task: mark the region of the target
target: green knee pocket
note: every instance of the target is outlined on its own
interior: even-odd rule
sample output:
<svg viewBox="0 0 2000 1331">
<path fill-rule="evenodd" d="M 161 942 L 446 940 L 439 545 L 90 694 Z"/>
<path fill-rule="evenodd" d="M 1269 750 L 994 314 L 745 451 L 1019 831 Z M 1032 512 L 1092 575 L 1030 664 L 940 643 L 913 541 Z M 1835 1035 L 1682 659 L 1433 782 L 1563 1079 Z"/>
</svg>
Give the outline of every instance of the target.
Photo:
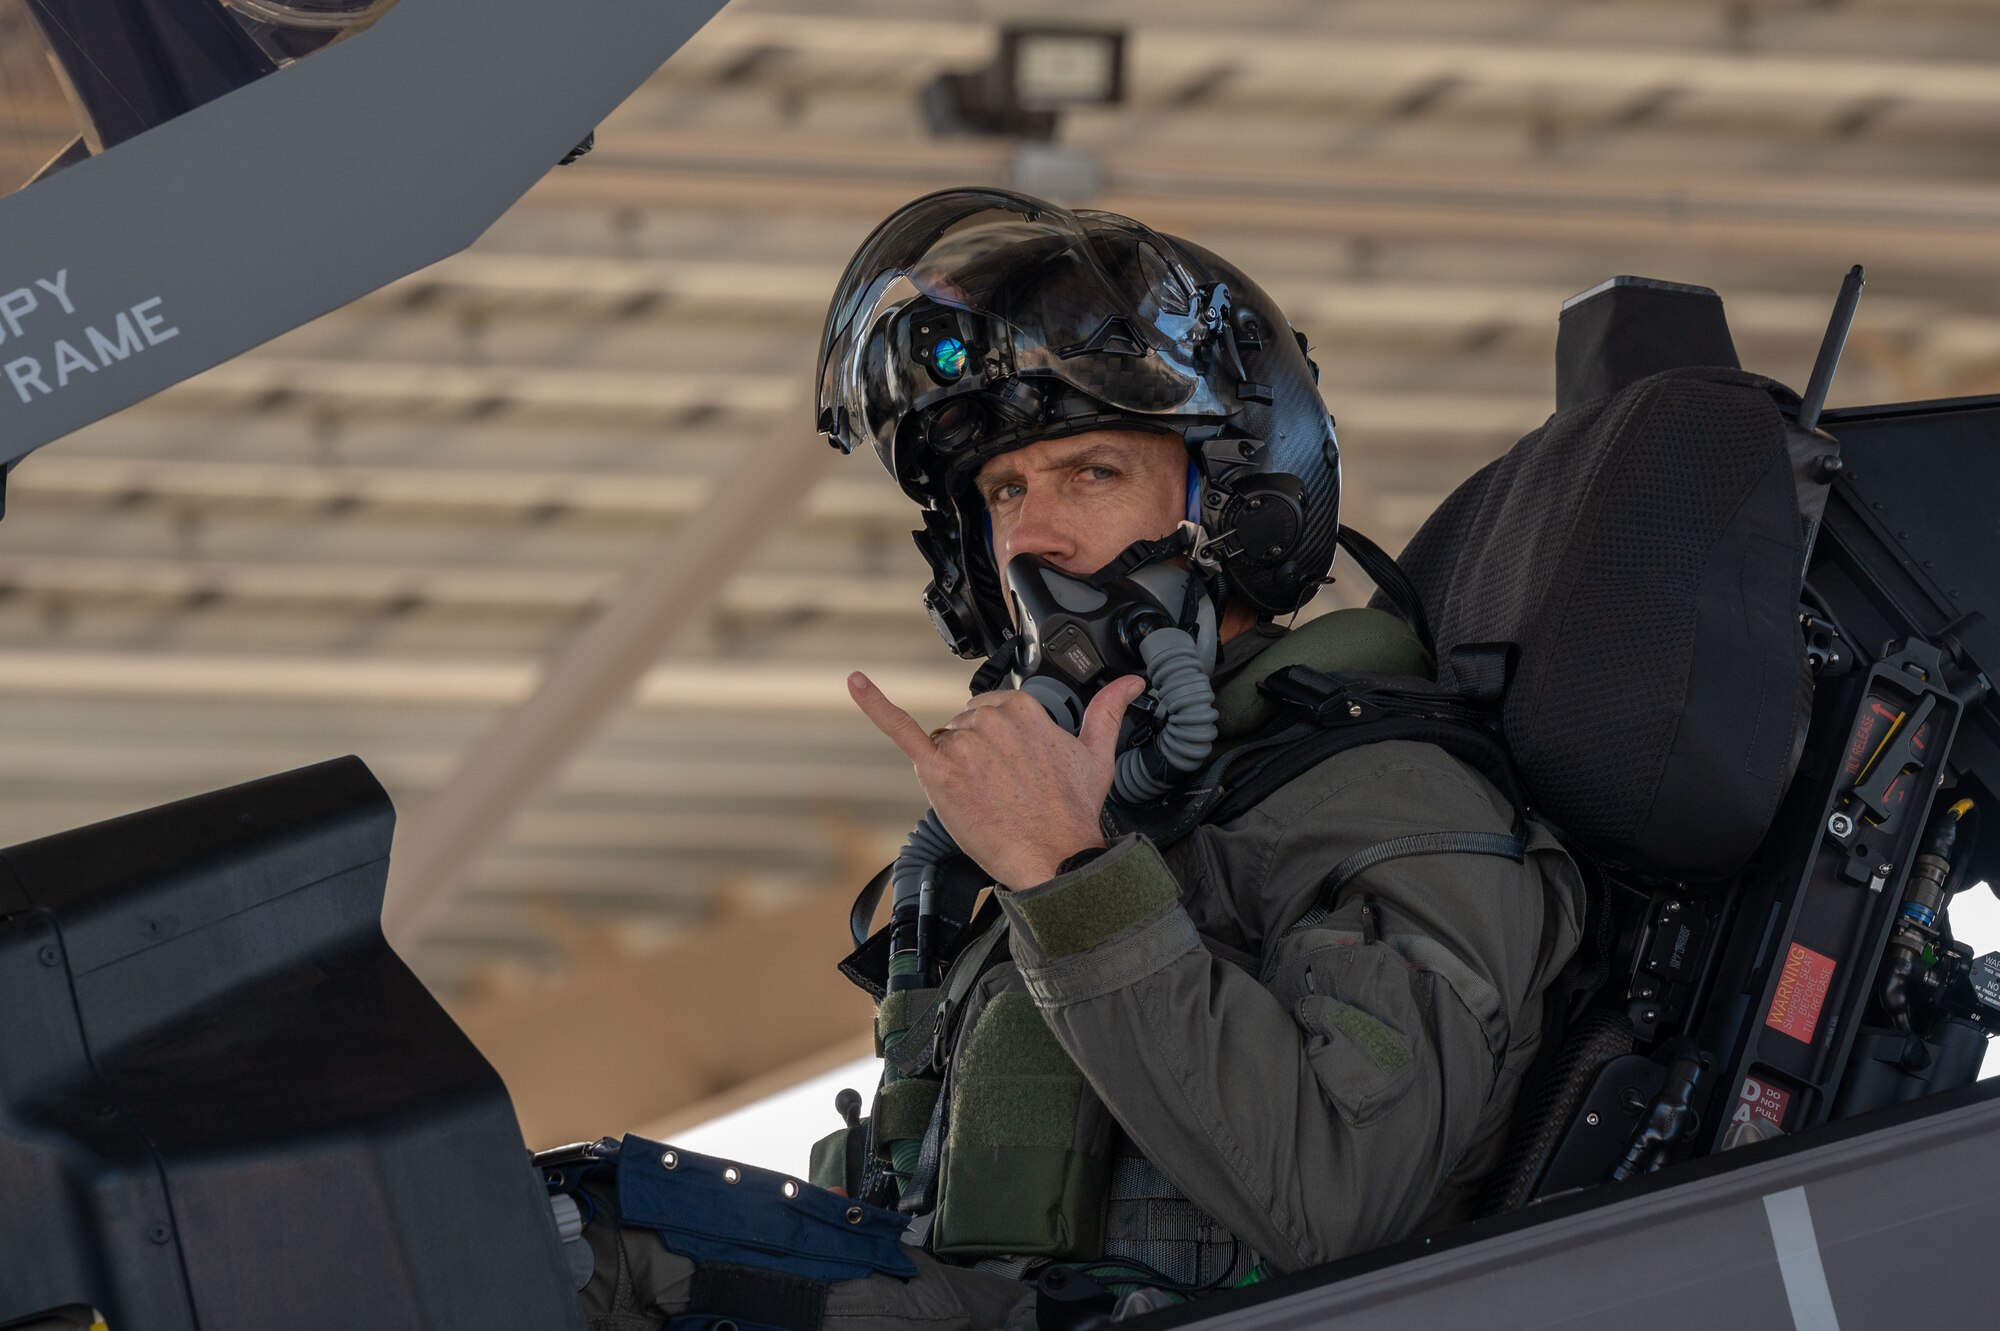
<svg viewBox="0 0 2000 1331">
<path fill-rule="evenodd" d="M 941 1164 L 938 1207 L 930 1247 L 941 1256 L 963 1258 L 1003 1255 L 1078 1259 L 1099 1256 L 1110 1173 L 1110 1118 L 1025 992 L 997 994 L 963 1040 L 952 1073 L 947 1137 Z"/>
</svg>

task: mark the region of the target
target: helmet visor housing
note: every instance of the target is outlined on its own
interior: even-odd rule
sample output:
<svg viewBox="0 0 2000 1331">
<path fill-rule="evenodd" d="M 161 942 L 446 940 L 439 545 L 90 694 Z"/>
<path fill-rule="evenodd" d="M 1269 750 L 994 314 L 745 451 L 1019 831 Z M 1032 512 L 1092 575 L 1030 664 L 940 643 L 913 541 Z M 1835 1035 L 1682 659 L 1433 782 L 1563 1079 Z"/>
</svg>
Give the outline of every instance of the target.
<svg viewBox="0 0 2000 1331">
<path fill-rule="evenodd" d="M 918 199 L 887 220 L 852 259 L 831 304 L 822 349 L 818 400 L 821 430 L 845 451 L 869 445 L 912 497 L 932 501 L 975 461 L 1032 437 L 1058 400 L 1078 393 L 1104 413 L 1223 418 L 1235 413 L 1203 370 L 1220 316 L 1169 243 L 1127 218 L 1068 210 L 999 190 L 955 190 Z"/>
</svg>

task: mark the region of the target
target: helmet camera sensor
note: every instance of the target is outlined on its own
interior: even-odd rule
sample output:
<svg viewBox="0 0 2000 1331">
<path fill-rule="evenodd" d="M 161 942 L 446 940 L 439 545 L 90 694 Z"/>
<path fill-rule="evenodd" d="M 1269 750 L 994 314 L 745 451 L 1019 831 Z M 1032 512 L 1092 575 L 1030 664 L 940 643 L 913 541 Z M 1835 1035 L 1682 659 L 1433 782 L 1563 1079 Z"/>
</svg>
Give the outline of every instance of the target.
<svg viewBox="0 0 2000 1331">
<path fill-rule="evenodd" d="M 947 336 L 939 340 L 931 352 L 930 363 L 935 375 L 947 382 L 955 382 L 963 375 L 967 360 L 967 350 L 965 344 L 956 337 Z"/>
</svg>

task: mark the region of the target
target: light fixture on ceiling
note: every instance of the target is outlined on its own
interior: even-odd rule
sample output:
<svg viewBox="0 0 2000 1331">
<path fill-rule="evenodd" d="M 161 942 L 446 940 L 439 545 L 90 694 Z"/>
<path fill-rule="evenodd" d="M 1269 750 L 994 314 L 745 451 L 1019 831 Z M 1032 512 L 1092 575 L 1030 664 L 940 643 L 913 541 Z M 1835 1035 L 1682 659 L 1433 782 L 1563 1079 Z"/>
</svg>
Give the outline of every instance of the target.
<svg viewBox="0 0 2000 1331">
<path fill-rule="evenodd" d="M 1058 111 L 1072 107 L 1116 105 L 1123 101 L 1125 34 L 1122 29 L 1080 29 L 1033 26 L 1012 26 L 1002 29 L 997 67 L 1013 103 L 1027 110 Z"/>
<path fill-rule="evenodd" d="M 1077 107 L 1117 105 L 1124 100 L 1126 34 L 1122 29 L 1082 28 L 1036 24 L 1003 26 L 994 60 L 979 70 L 942 72 L 920 91 L 920 104 L 931 132 L 940 136 L 995 136 L 1047 142 L 1055 137 L 1062 111 Z"/>
</svg>

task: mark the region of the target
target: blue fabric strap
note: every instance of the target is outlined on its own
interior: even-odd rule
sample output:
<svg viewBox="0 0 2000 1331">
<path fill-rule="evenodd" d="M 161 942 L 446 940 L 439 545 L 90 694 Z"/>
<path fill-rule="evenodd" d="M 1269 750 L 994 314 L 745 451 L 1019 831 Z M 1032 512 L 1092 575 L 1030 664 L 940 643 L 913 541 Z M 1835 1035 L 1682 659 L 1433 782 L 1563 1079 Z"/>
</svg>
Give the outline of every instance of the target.
<svg viewBox="0 0 2000 1331">
<path fill-rule="evenodd" d="M 917 1269 L 899 1242 L 906 1220 L 896 1212 L 861 1204 L 783 1174 L 707 1157 L 628 1134 L 617 1149 L 617 1192 L 620 1223 L 658 1231 L 666 1248 L 701 1263 L 723 1263 L 757 1267 L 829 1283 L 860 1278 L 876 1272 L 904 1278 L 914 1277 Z"/>
</svg>

